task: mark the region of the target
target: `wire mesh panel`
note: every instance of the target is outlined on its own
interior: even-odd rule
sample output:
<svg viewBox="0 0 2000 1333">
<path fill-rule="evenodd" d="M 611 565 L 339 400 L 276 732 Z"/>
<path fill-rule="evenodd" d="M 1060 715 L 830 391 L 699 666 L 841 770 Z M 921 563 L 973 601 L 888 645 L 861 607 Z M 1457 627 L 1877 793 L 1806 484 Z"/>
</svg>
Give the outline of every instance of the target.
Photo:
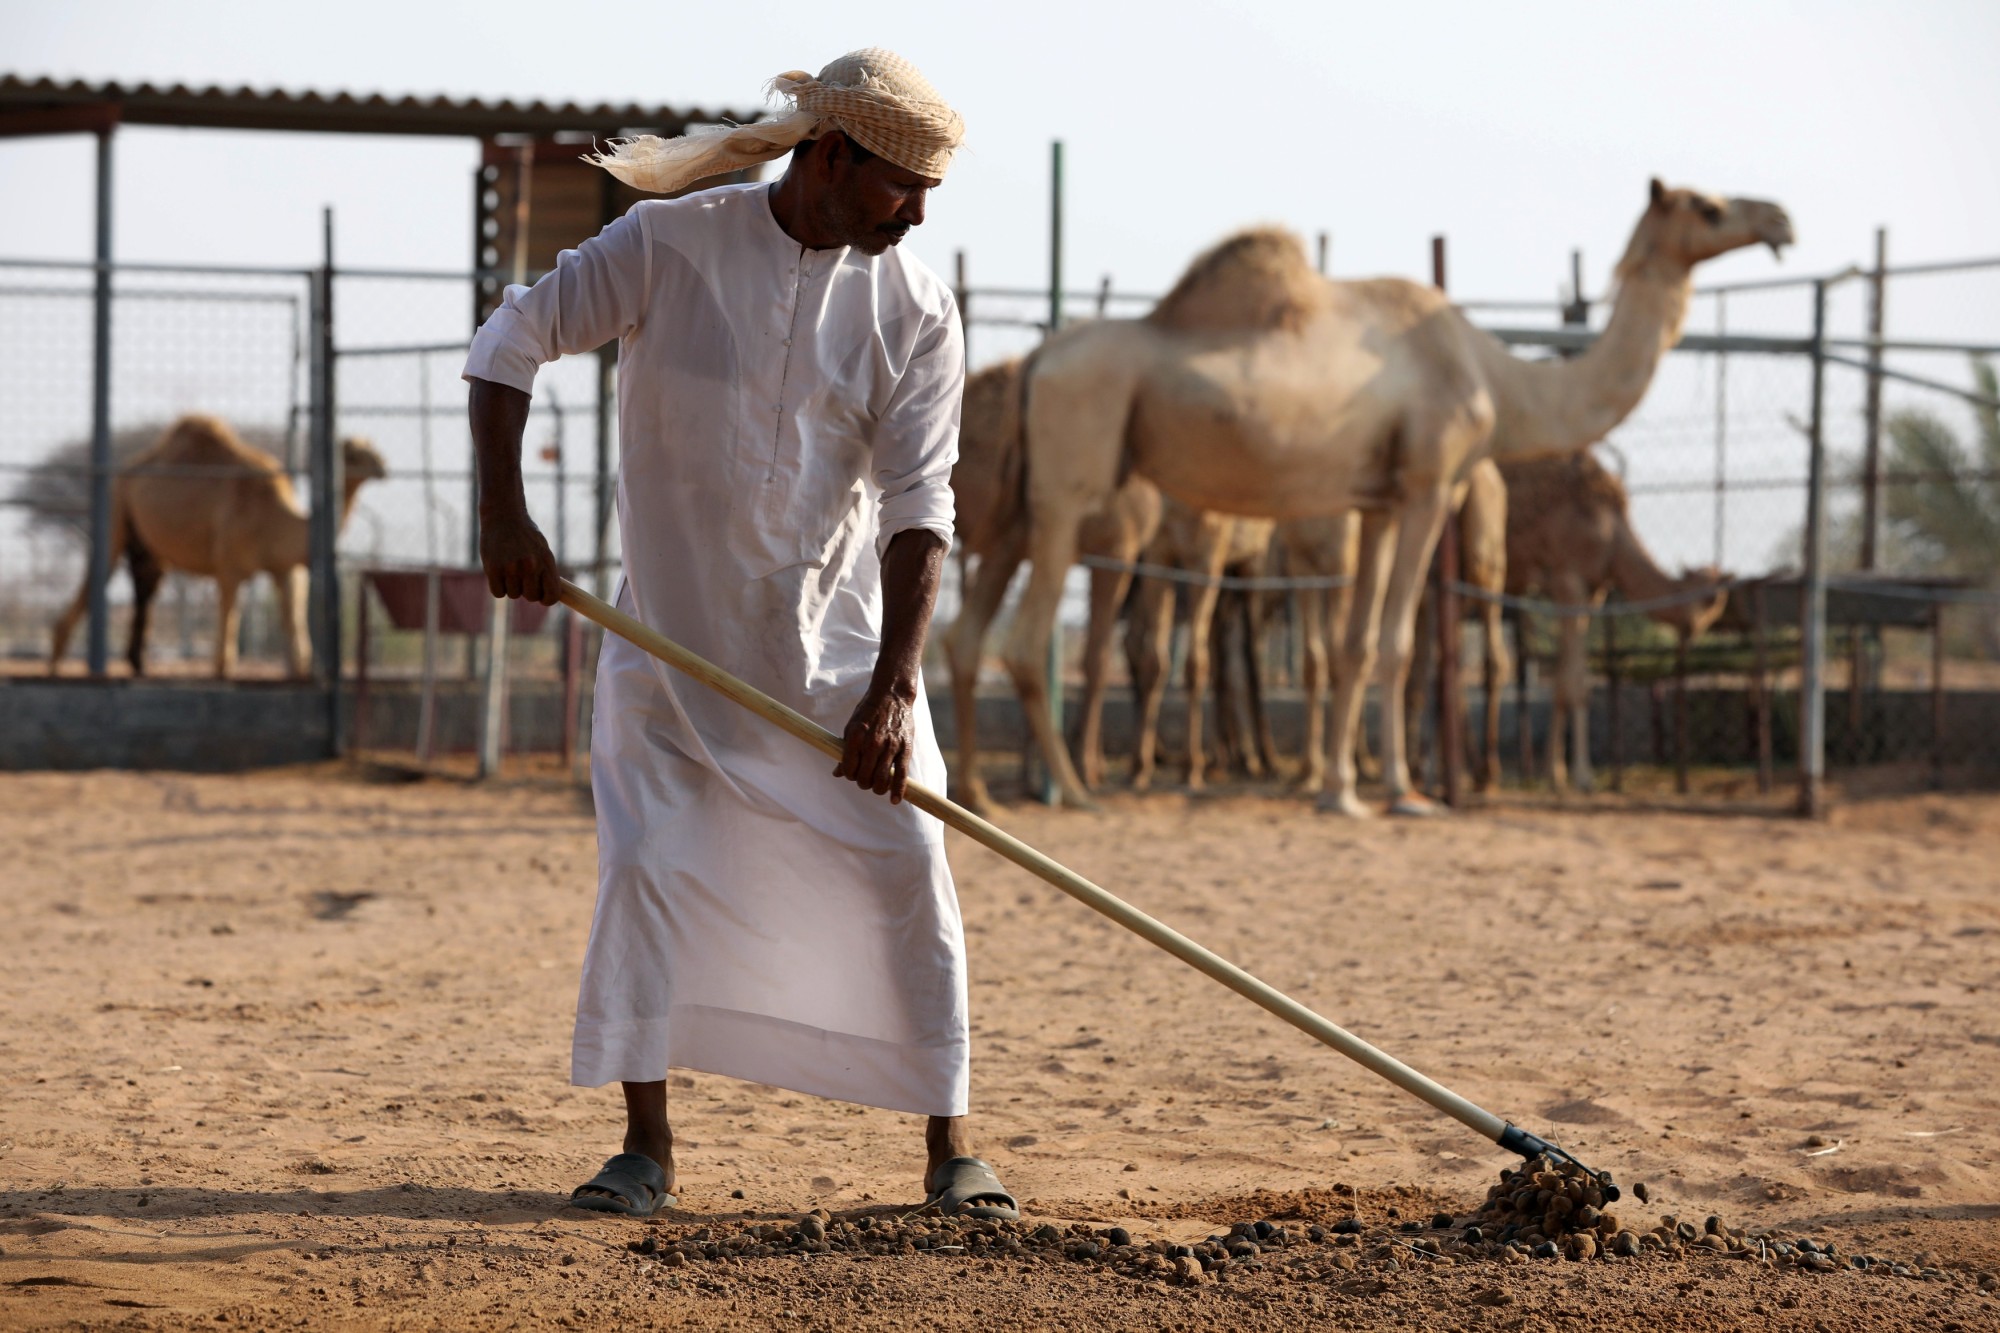
<svg viewBox="0 0 2000 1333">
<path fill-rule="evenodd" d="M 477 500 L 464 368 L 474 324 L 476 274 L 338 273 L 334 292 L 336 432 L 367 437 L 384 459 L 387 476 L 359 490 L 340 546 L 346 573 L 416 567 L 478 569 Z M 523 441 L 523 483 L 531 514 L 563 568 L 587 585 L 600 581 L 597 513 L 605 503 L 603 587 L 615 576 L 617 535 L 613 510 L 617 465 L 615 412 L 599 414 L 613 380 L 595 353 L 563 357 L 538 373 Z M 354 655 L 365 652 L 374 694 L 359 742 L 365 749 L 428 752 L 415 720 L 424 713 L 417 683 L 430 663 L 437 721 L 430 727 L 440 754 L 471 745 L 485 645 L 480 633 L 447 629 L 427 647 L 423 631 L 396 627 L 356 577 L 342 578 L 353 623 L 370 616 L 368 635 L 349 635 L 350 675 L 362 669 Z M 508 648 L 508 749 L 551 749 L 588 715 L 587 659 L 595 642 L 570 644 L 567 612 L 511 636 Z"/>
<path fill-rule="evenodd" d="M 168 425 L 188 413 L 212 414 L 290 471 L 303 472 L 305 440 L 307 286 L 302 273 L 134 266 L 112 273 L 110 396 L 114 466 L 153 444 Z M 46 656 L 50 622 L 83 583 L 87 555 L 95 302 L 92 265 L 0 262 L 0 557 L 14 576 L 0 595 L 0 650 L 17 670 Z M 184 658 L 205 659 L 213 649 L 213 593 L 207 581 L 169 576 L 152 651 L 154 663 L 168 670 Z M 245 656 L 254 663 L 277 658 L 278 633 L 268 587 L 250 588 L 244 614 Z M 121 622 L 129 594 L 114 570 L 112 593 Z"/>
</svg>

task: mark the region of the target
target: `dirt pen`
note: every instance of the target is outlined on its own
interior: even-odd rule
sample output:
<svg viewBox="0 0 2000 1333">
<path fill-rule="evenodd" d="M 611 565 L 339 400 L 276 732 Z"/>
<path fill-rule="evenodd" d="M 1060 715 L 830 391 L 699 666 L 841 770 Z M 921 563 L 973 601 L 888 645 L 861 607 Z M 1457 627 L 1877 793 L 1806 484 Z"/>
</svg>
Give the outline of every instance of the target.
<svg viewBox="0 0 2000 1333">
<path fill-rule="evenodd" d="M 1974 1329 L 1997 1323 L 1995 1005 L 2000 938 L 1991 867 L 2000 800 L 1970 795 L 1842 802 L 1824 825 L 1598 807 L 1357 825 L 1244 794 L 1113 800 L 1101 816 L 1019 809 L 1012 829 L 1372 1039 L 1617 1175 L 1621 1228 L 1651 1239 L 1635 1254 L 1566 1262 L 1468 1240 L 1464 1225 L 1510 1158 L 968 844 L 951 842 L 972 953 L 976 1138 L 1027 1206 L 1016 1234 L 966 1236 L 916 1216 L 919 1126 L 913 1120 L 701 1075 L 673 1079 L 681 1206 L 654 1223 L 569 1213 L 561 1200 L 615 1144 L 617 1096 L 565 1085 L 568 1024 L 592 891 L 591 818 L 566 778 L 382 784 L 331 765 L 244 777 L 18 774 L 0 780 L 0 847 L 11 868 L 0 923 L 30 966 L 7 969 L 0 1031 L 0 1327 L 1322 1328 Z M 1710 1217 L 1745 1236 L 1744 1258 L 1698 1243 Z M 1835 1255 L 1827 1272 L 1802 1261 L 1801 1239 Z"/>
</svg>

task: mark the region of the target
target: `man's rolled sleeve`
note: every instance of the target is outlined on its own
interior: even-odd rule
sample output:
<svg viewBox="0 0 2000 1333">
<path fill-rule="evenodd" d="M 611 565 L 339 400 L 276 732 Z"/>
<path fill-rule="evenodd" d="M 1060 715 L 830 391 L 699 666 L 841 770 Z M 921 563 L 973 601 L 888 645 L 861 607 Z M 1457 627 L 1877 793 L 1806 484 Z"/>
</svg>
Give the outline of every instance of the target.
<svg viewBox="0 0 2000 1333">
<path fill-rule="evenodd" d="M 949 476 L 957 458 L 964 373 L 964 346 L 956 310 L 951 310 L 924 336 L 875 432 L 872 479 L 882 492 L 876 546 L 879 558 L 897 533 L 919 528 L 937 532 L 949 546 L 953 536 L 955 511 Z"/>
<path fill-rule="evenodd" d="M 635 208 L 577 247 L 560 253 L 556 267 L 531 286 L 509 285 L 499 306 L 475 333 L 462 378 L 488 380 L 531 394 L 538 367 L 563 355 L 589 351 L 632 330 L 643 312 L 649 276 L 644 224 Z"/>
</svg>

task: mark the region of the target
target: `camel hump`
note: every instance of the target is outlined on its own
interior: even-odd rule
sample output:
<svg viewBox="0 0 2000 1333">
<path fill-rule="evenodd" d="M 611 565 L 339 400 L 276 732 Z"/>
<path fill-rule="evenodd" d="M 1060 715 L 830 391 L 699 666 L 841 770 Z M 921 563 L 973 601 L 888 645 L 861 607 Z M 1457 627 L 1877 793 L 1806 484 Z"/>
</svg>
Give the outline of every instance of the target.
<svg viewBox="0 0 2000 1333">
<path fill-rule="evenodd" d="M 1198 257 L 1147 318 L 1158 326 L 1182 331 L 1249 332 L 1299 328 L 1328 304 L 1328 284 L 1308 261 L 1304 245 L 1295 233 L 1279 227 L 1256 227 L 1234 234 Z"/>
<path fill-rule="evenodd" d="M 216 417 L 204 414 L 188 414 L 174 421 L 151 447 L 132 462 L 135 468 L 151 463 L 185 466 L 224 467 L 270 476 L 281 476 L 281 468 L 272 456 L 245 442 L 227 423 Z"/>
</svg>

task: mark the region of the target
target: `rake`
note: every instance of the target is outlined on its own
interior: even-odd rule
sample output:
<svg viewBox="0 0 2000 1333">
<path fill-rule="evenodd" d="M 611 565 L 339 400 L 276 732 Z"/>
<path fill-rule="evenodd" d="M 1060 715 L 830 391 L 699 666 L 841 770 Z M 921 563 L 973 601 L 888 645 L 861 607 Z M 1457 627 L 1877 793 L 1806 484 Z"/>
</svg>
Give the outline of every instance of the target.
<svg viewBox="0 0 2000 1333">
<path fill-rule="evenodd" d="M 1511 1152 L 1566 1162 L 1596 1179 L 1607 1201 L 1621 1197 L 1609 1174 L 1586 1167 L 1565 1150 L 1488 1111 L 1325 1018 L 1275 988 L 951 800 L 916 783 L 906 785 L 906 800 L 1327 1046 Z M 565 579 L 557 595 L 564 605 L 833 758 L 843 757 L 844 743 L 831 732 Z"/>
</svg>

